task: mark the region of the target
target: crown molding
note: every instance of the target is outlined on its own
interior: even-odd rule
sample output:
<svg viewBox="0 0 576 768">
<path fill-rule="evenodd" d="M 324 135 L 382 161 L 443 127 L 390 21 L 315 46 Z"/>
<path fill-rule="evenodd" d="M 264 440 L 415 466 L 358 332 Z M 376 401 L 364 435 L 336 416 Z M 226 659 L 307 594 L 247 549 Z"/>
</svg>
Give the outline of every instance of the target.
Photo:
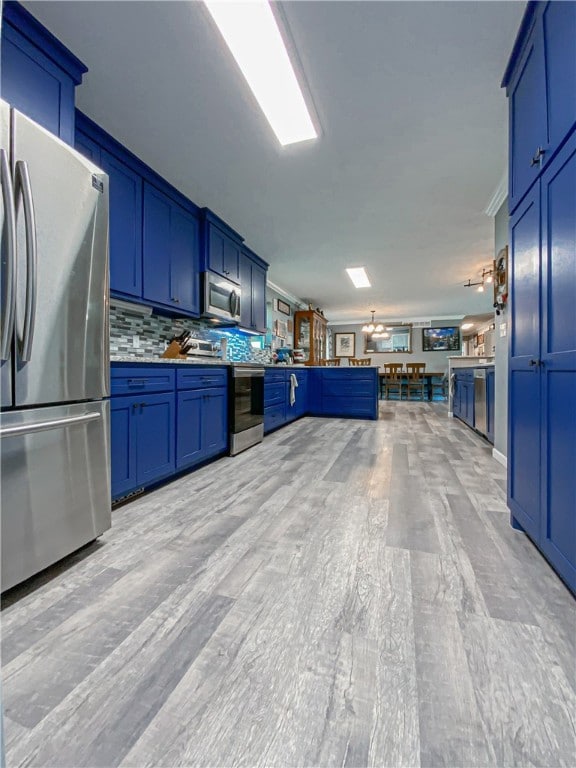
<svg viewBox="0 0 576 768">
<path fill-rule="evenodd" d="M 268 279 L 267 280 L 267 286 L 287 299 L 294 304 L 306 306 L 306 302 L 305 302 L 300 298 L 296 297 L 295 295 Z"/>
<path fill-rule="evenodd" d="M 485 210 L 486 215 L 494 218 L 508 196 L 508 173 L 506 169 L 503 174 L 498 185 L 494 191 L 488 204 Z"/>
</svg>

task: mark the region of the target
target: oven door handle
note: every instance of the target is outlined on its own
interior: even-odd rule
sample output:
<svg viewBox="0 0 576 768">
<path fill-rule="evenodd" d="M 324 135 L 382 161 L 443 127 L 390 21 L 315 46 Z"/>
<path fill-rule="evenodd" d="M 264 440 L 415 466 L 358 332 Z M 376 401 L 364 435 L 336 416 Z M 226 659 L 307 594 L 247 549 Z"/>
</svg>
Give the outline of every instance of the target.
<svg viewBox="0 0 576 768">
<path fill-rule="evenodd" d="M 233 378 L 264 378 L 264 370 L 262 369 L 232 368 L 232 374 Z"/>
</svg>

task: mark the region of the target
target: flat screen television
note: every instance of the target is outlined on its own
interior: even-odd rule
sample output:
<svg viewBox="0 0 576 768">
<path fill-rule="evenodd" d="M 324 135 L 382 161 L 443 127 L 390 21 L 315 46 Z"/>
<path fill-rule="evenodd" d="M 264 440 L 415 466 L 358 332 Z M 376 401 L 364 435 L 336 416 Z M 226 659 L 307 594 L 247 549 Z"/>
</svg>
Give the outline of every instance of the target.
<svg viewBox="0 0 576 768">
<path fill-rule="evenodd" d="M 441 351 L 449 351 L 460 352 L 460 332 L 459 327 L 441 327 L 439 328 L 426 328 L 422 329 L 422 348 L 424 352 Z"/>
</svg>

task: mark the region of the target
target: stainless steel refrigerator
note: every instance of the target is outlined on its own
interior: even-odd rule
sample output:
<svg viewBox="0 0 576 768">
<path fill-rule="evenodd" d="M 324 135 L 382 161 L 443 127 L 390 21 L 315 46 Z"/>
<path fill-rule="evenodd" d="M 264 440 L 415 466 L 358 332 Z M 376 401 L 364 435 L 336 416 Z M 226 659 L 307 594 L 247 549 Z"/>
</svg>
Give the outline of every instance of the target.
<svg viewBox="0 0 576 768">
<path fill-rule="evenodd" d="M 1 587 L 3 592 L 101 535 L 111 524 L 109 437 L 109 376 L 108 322 L 108 177 L 92 163 L 6 103 L 0 102 L 1 191 L 0 214 L 1 240 L 1 326 L 0 377 L 2 411 L 0 421 L 1 481 Z"/>
</svg>

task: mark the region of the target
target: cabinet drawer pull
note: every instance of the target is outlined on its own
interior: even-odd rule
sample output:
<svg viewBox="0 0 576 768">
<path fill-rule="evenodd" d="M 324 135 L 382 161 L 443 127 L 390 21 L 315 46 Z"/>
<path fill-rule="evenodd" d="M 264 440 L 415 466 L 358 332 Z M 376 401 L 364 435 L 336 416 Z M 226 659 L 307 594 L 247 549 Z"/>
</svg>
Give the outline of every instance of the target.
<svg viewBox="0 0 576 768">
<path fill-rule="evenodd" d="M 146 379 L 128 379 L 127 383 L 129 387 L 130 386 L 144 386 L 148 383 Z"/>
</svg>

